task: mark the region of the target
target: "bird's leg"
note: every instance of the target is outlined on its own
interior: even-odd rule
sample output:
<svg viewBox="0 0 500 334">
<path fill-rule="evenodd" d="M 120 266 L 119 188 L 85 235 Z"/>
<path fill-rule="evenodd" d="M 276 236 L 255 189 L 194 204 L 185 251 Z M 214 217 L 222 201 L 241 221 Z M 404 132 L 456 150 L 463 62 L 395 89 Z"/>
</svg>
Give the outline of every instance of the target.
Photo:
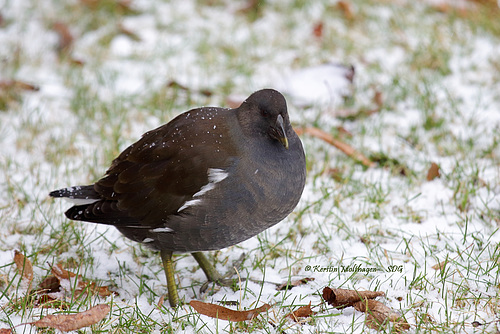
<svg viewBox="0 0 500 334">
<path fill-rule="evenodd" d="M 208 280 L 212 282 L 216 282 L 217 283 L 223 279 L 223 277 L 216 269 L 213 265 L 202 252 L 193 252 L 192 255 L 198 263 L 201 268 L 204 272 Z"/>
<path fill-rule="evenodd" d="M 173 251 L 162 250 L 160 252 L 164 268 L 167 281 L 168 296 L 169 302 L 171 307 L 176 307 L 179 303 L 179 298 L 178 294 L 175 280 L 173 264 L 172 257 Z"/>
<path fill-rule="evenodd" d="M 235 281 L 229 277 L 233 276 L 236 271 L 232 270 L 225 275 L 221 275 L 215 268 L 213 265 L 202 252 L 193 252 L 192 255 L 198 263 L 205 274 L 207 278 L 208 282 L 207 282 L 200 287 L 200 292 L 204 292 L 208 287 L 209 282 L 213 282 L 220 286 L 233 286 Z M 242 257 L 241 262 L 243 261 L 244 255 L 243 253 Z"/>
</svg>

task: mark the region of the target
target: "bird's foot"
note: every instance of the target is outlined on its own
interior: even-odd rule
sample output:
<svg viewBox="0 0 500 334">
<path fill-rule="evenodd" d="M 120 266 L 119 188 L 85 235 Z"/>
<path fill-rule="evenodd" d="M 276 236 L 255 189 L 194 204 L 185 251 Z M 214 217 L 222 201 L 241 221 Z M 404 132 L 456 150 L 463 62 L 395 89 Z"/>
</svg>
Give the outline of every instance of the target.
<svg viewBox="0 0 500 334">
<path fill-rule="evenodd" d="M 237 282 L 247 280 L 239 278 L 238 272 L 245 258 L 245 253 L 243 253 L 238 260 L 234 261 L 230 269 L 226 274 L 222 275 L 218 272 L 215 268 L 201 252 L 192 253 L 193 256 L 199 264 L 202 269 L 205 273 L 207 277 L 207 281 L 200 287 L 200 293 L 204 293 L 209 287 L 210 283 L 214 283 L 219 286 L 224 286 L 231 287 L 236 292 L 239 288 Z M 233 276 L 238 275 L 238 278 Z"/>
</svg>

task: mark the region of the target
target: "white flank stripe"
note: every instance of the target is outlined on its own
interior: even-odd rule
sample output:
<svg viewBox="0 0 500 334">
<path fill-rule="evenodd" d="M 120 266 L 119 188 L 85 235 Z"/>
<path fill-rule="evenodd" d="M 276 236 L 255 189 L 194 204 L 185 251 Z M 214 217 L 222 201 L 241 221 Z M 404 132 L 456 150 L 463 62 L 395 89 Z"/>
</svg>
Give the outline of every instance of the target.
<svg viewBox="0 0 500 334">
<path fill-rule="evenodd" d="M 212 168 L 208 168 L 208 178 L 209 182 L 205 185 L 197 192 L 193 195 L 193 199 L 187 201 L 179 208 L 177 212 L 180 212 L 188 207 L 196 205 L 201 203 L 202 199 L 197 199 L 195 198 L 201 196 L 204 194 L 215 188 L 215 185 L 225 179 L 229 174 L 222 169 Z"/>
<path fill-rule="evenodd" d="M 145 243 L 149 243 L 154 241 L 154 239 L 150 238 L 146 238 L 141 242 Z"/>
<path fill-rule="evenodd" d="M 201 188 L 198 192 L 193 195 L 193 197 L 197 197 L 202 195 L 207 192 L 215 188 L 215 184 L 213 183 L 209 183 L 207 184 Z"/>
<path fill-rule="evenodd" d="M 151 229 L 150 232 L 159 233 L 166 233 L 173 232 L 173 230 L 167 227 L 163 227 L 159 228 Z M 143 242 L 145 242 L 144 240 Z"/>
<path fill-rule="evenodd" d="M 200 199 L 193 199 L 195 200 L 190 200 L 185 202 L 178 210 L 178 212 L 179 212 L 187 208 L 188 207 L 193 206 L 202 202 L 201 201 Z"/>
<path fill-rule="evenodd" d="M 219 182 L 225 179 L 228 175 L 229 174 L 222 169 L 213 168 L 209 168 L 208 170 L 208 174 L 209 182 L 214 183 L 214 184 Z"/>
</svg>

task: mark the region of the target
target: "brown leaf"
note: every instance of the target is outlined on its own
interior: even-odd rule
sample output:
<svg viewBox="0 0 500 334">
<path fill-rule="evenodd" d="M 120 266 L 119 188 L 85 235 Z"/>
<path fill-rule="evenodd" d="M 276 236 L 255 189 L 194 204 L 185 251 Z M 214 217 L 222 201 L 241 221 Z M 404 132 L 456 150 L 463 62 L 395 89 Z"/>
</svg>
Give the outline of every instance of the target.
<svg viewBox="0 0 500 334">
<path fill-rule="evenodd" d="M 308 134 L 312 136 L 323 140 L 324 141 L 337 148 L 352 158 L 360 162 L 364 165 L 368 167 L 374 167 L 375 163 L 371 161 L 365 156 L 361 153 L 357 151 L 349 145 L 335 138 L 331 135 L 320 129 L 315 127 L 311 127 L 301 128 L 295 128 L 295 130 L 298 135 L 304 134 Z"/>
<path fill-rule="evenodd" d="M 316 279 L 307 277 L 305 278 L 293 281 L 289 283 L 287 282 L 282 284 L 277 287 L 277 290 L 286 290 L 291 289 L 294 287 L 295 287 L 306 284 L 310 281 L 314 281 Z"/>
<path fill-rule="evenodd" d="M 446 261 L 443 261 L 432 266 L 433 269 L 436 270 L 443 270 L 448 262 L 448 260 L 444 260 Z"/>
<path fill-rule="evenodd" d="M 403 330 L 408 330 L 410 326 L 402 316 L 398 313 L 393 310 L 382 303 L 378 301 L 371 299 L 367 299 L 353 304 L 353 306 L 356 310 L 367 313 L 367 316 L 365 322 L 368 327 L 375 329 L 380 329 L 387 324 L 388 320 L 389 321 L 394 323 L 394 329 L 399 332 Z"/>
<path fill-rule="evenodd" d="M 61 264 L 57 264 L 51 268 L 52 274 L 60 280 L 67 279 L 69 279 L 77 276 L 78 275 L 63 268 L 63 267 Z"/>
<path fill-rule="evenodd" d="M 345 137 L 352 138 L 353 136 L 353 134 L 345 128 L 342 126 L 337 126 L 336 129 L 338 133 L 338 136 L 343 138 Z"/>
<path fill-rule="evenodd" d="M 430 7 L 437 11 L 441 13 L 448 14 L 458 15 L 459 17 L 466 18 L 470 16 L 475 12 L 475 8 L 466 8 L 462 6 L 461 7 L 452 5 L 452 2 L 448 3 L 444 2 L 440 3 L 438 3 Z"/>
<path fill-rule="evenodd" d="M 328 168 L 325 170 L 325 174 L 333 178 L 335 181 L 340 183 L 344 181 L 344 179 L 343 170 L 338 168 Z"/>
<path fill-rule="evenodd" d="M 38 86 L 21 81 L 17 80 L 3 80 L 1 81 L 0 82 L 0 91 L 3 90 L 10 91 L 8 90 L 16 91 L 20 91 L 24 90 L 31 91 L 39 91 L 40 88 Z"/>
<path fill-rule="evenodd" d="M 374 92 L 373 101 L 377 107 L 376 111 L 373 111 L 372 113 L 380 111 L 383 105 L 383 99 L 382 92 L 381 92 L 377 90 Z"/>
<path fill-rule="evenodd" d="M 428 180 L 426 181 L 431 181 L 435 179 L 440 177 L 440 169 L 438 165 L 435 163 L 433 161 L 428 171 L 426 179 Z"/>
<path fill-rule="evenodd" d="M 255 309 L 243 311 L 238 311 L 227 308 L 219 305 L 192 300 L 189 304 L 199 313 L 213 318 L 217 318 L 223 320 L 227 320 L 235 322 L 239 322 L 253 319 L 259 314 L 268 310 L 271 306 L 267 304 Z"/>
<path fill-rule="evenodd" d="M 259 16 L 261 16 L 263 8 L 263 4 L 261 1 L 257 0 L 247 0 L 245 5 L 236 11 L 237 14 L 241 14 L 246 15 L 251 21 L 255 21 Z"/>
<path fill-rule="evenodd" d="M 108 286 L 99 286 L 99 288 L 95 282 L 85 282 L 82 278 L 82 276 L 74 273 L 63 268 L 61 264 L 58 264 L 52 267 L 52 272 L 55 277 L 59 280 L 59 286 L 61 285 L 61 281 L 73 279 L 77 279 L 76 287 L 74 293 L 78 295 L 83 293 L 95 295 L 96 294 L 102 297 L 106 297 L 112 294 L 118 295 L 115 291 L 110 291 Z"/>
<path fill-rule="evenodd" d="M 386 293 L 379 291 L 360 291 L 345 289 L 332 289 L 326 286 L 323 290 L 323 297 L 326 302 L 334 307 L 339 308 L 337 309 L 344 308 L 350 306 L 357 302 L 370 299 L 373 299 L 379 296 L 384 296 Z"/>
<path fill-rule="evenodd" d="M 84 282 L 84 286 L 81 290 L 77 290 L 77 292 L 85 292 L 85 290 L 89 292 L 90 294 L 94 295 L 98 295 L 102 297 L 106 297 L 112 295 L 112 294 L 116 295 L 119 293 L 112 291 L 110 291 L 108 286 L 97 286 L 96 282 L 92 282 L 88 283 Z"/>
<path fill-rule="evenodd" d="M 12 329 L 0 328 L 0 334 L 10 334 L 12 333 Z"/>
<path fill-rule="evenodd" d="M 315 24 L 313 28 L 313 35 L 317 38 L 321 38 L 323 35 L 323 29 L 324 25 L 322 21 L 320 21 Z"/>
<path fill-rule="evenodd" d="M 23 277 L 23 281 L 27 281 L 28 288 L 28 292 L 31 290 L 33 277 L 33 268 L 30 260 L 23 255 L 23 254 L 16 250 L 15 249 L 14 261 L 16 265 L 18 271 L 21 275 Z"/>
<path fill-rule="evenodd" d="M 288 317 L 297 322 L 298 322 L 300 317 L 301 318 L 309 317 L 315 313 L 315 312 L 312 311 L 311 306 L 311 301 L 308 305 L 302 306 L 300 307 L 296 310 L 288 314 L 286 317 Z"/>
<path fill-rule="evenodd" d="M 72 331 L 95 324 L 105 318 L 110 311 L 110 306 L 106 304 L 99 304 L 86 311 L 74 314 L 66 314 L 48 315 L 41 319 L 30 324 L 40 328 L 48 327 L 57 329 L 63 331 Z"/>
<path fill-rule="evenodd" d="M 59 39 L 57 49 L 60 55 L 68 55 L 71 51 L 71 49 L 73 45 L 74 39 L 70 31 L 68 26 L 64 23 L 60 22 L 57 22 L 53 24 L 53 29 L 58 35 Z"/>
<path fill-rule="evenodd" d="M 164 303 L 165 299 L 165 295 L 164 294 L 162 295 L 161 296 L 157 304 L 157 308 L 160 309 L 161 309 Z"/>
<path fill-rule="evenodd" d="M 47 293 L 55 292 L 59 291 L 61 286 L 60 284 L 60 280 L 54 275 L 48 275 L 39 285 L 39 291 L 42 292 L 49 292 Z"/>
<path fill-rule="evenodd" d="M 353 20 L 354 18 L 354 16 L 351 5 L 349 2 L 340 0 L 342 1 L 340 1 L 337 2 L 337 8 L 343 13 L 344 17 L 348 20 Z"/>
</svg>

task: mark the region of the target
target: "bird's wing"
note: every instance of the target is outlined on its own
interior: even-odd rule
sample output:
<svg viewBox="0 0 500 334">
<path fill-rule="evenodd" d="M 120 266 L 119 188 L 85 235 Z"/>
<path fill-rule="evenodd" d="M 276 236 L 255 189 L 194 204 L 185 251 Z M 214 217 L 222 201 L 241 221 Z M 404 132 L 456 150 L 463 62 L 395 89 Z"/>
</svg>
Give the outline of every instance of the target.
<svg viewBox="0 0 500 334">
<path fill-rule="evenodd" d="M 103 178 L 94 184 L 94 188 L 103 200 L 85 206 L 72 208 L 76 213 L 80 212 L 81 217 L 72 217 L 74 219 L 118 225 L 129 225 L 149 227 L 159 226 L 167 220 L 170 215 L 178 214 L 187 201 L 193 200 L 193 196 L 209 183 L 209 174 L 211 170 L 223 170 L 230 167 L 235 161 L 236 147 L 230 138 L 227 121 L 218 121 L 216 126 L 213 118 L 203 117 L 202 109 L 197 109 L 181 115 L 167 124 L 144 134 L 140 140 L 127 148 L 115 159 Z M 210 109 L 218 112 L 218 119 L 225 117 L 220 115 L 225 109 Z"/>
</svg>

